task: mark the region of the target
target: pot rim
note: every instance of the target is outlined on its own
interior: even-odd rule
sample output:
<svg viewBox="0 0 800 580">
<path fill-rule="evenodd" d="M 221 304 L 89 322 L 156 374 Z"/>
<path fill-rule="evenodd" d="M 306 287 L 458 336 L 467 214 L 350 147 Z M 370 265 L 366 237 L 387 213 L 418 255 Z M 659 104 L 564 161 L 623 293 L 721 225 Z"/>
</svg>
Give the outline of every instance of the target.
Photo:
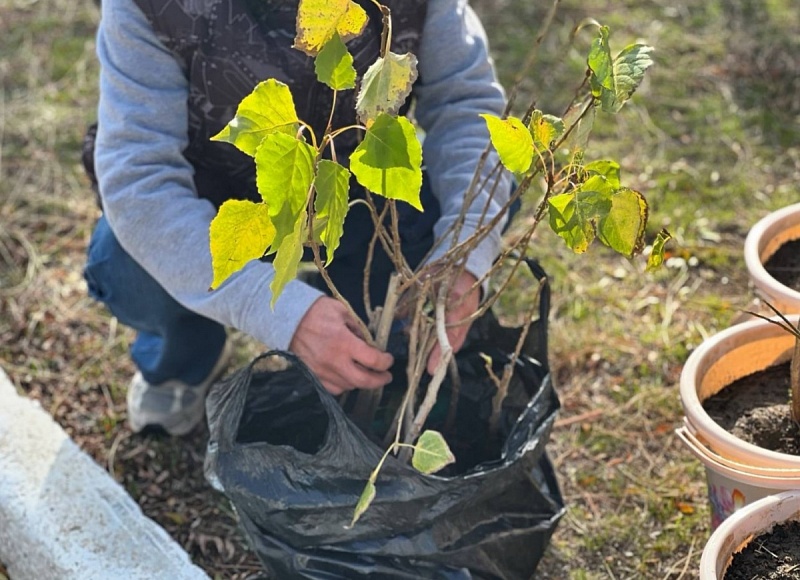
<svg viewBox="0 0 800 580">
<path fill-rule="evenodd" d="M 793 289 L 781 283 L 765 270 L 764 263 L 772 254 L 775 250 L 768 255 L 762 255 L 770 241 L 774 239 L 777 233 L 792 226 L 800 226 L 800 203 L 796 203 L 772 212 L 763 217 L 750 228 L 744 242 L 744 255 L 745 265 L 755 286 L 769 297 L 774 297 L 783 307 L 797 312 L 800 307 L 800 292 Z M 782 242 L 792 241 L 800 237 L 792 237 Z"/>
<path fill-rule="evenodd" d="M 731 459 L 741 464 L 795 470 L 800 469 L 800 457 L 765 449 L 734 436 L 712 419 L 703 408 L 698 393 L 698 389 L 711 365 L 738 346 L 755 343 L 759 340 L 771 339 L 779 339 L 784 336 L 790 341 L 792 337 L 783 330 L 764 320 L 756 319 L 731 326 L 707 338 L 689 355 L 680 375 L 679 392 L 688 427 L 702 442 L 706 444 L 717 454 Z M 800 320 L 800 314 L 791 314 L 786 317 L 795 324 Z M 753 373 L 766 367 L 753 368 Z"/>
<path fill-rule="evenodd" d="M 700 580 L 719 580 L 727 568 L 734 553 L 744 548 L 752 538 L 768 530 L 775 524 L 800 519 L 800 490 L 790 490 L 765 497 L 741 508 L 725 519 L 711 535 L 704 548 L 700 563 Z"/>
</svg>

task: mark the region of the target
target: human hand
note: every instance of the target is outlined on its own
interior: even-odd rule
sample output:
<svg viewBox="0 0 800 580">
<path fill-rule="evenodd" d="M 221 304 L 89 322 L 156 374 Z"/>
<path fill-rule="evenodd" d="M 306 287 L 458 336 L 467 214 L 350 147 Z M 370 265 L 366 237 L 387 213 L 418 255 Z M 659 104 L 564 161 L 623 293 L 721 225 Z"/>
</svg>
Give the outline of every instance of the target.
<svg viewBox="0 0 800 580">
<path fill-rule="evenodd" d="M 446 307 L 445 320 L 447 326 L 446 333 L 453 353 L 458 352 L 463 345 L 471 325 L 470 317 L 478 310 L 480 303 L 480 286 L 476 284 L 478 278 L 464 270 L 455 281 L 452 286 L 449 293 Z M 437 340 L 429 356 L 427 367 L 428 373 L 433 374 L 441 359 L 442 353 L 441 346 Z"/>
<path fill-rule="evenodd" d="M 389 383 L 392 377 L 389 369 L 393 363 L 393 356 L 371 346 L 359 336 L 358 328 L 347 308 L 334 298 L 322 297 L 314 302 L 299 324 L 290 344 L 289 349 L 301 359 L 314 373 L 327 391 L 334 395 L 338 395 L 346 391 L 356 389 L 377 389 Z"/>
</svg>

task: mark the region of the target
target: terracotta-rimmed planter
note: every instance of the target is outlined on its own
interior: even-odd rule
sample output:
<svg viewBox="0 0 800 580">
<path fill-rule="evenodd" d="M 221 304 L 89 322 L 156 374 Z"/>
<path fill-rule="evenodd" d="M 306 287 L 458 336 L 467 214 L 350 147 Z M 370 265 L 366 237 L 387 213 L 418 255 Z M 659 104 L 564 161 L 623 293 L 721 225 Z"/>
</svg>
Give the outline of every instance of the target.
<svg viewBox="0 0 800 580">
<path fill-rule="evenodd" d="M 781 283 L 765 269 L 764 264 L 782 246 L 788 242 L 800 240 L 800 202 L 783 208 L 767 215 L 756 223 L 749 231 L 744 244 L 744 258 L 748 273 L 758 295 L 769 302 L 784 314 L 800 312 L 800 292 Z"/>
<path fill-rule="evenodd" d="M 762 498 L 782 491 L 800 489 L 800 456 L 776 452 L 756 446 L 733 435 L 713 420 L 703 408 L 703 401 L 724 389 L 735 381 L 751 374 L 790 360 L 795 338 L 775 325 L 763 320 L 750 320 L 724 330 L 706 339 L 688 358 L 680 376 L 680 395 L 685 415 L 684 425 L 676 431 L 692 452 L 706 467 L 709 498 L 711 505 L 712 529 L 716 527 L 737 510 Z M 793 323 L 797 323 L 798 315 L 788 316 Z"/>
<path fill-rule="evenodd" d="M 734 555 L 744 549 L 750 541 L 762 534 L 767 533 L 777 524 L 800 520 L 800 491 L 789 491 L 765 497 L 736 512 L 716 529 L 708 540 L 701 557 L 699 579 L 704 580 L 722 580 Z"/>
</svg>

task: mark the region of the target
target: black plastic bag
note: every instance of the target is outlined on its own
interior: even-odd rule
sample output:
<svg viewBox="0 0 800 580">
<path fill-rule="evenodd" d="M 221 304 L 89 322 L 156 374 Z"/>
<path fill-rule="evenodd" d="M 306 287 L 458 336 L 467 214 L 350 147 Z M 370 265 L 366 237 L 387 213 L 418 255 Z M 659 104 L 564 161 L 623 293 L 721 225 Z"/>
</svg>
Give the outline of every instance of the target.
<svg viewBox="0 0 800 580">
<path fill-rule="evenodd" d="M 427 476 L 389 456 L 376 482 L 377 496 L 353 528 L 348 528 L 356 502 L 384 450 L 353 424 L 335 398 L 328 394 L 301 361 L 289 353 L 274 351 L 261 356 L 212 388 L 206 403 L 211 434 L 205 468 L 208 481 L 228 497 L 240 518 L 240 523 L 269 578 L 346 579 L 366 578 L 451 579 L 530 579 L 564 510 L 558 483 L 545 449 L 559 404 L 547 367 L 547 319 L 550 292 L 545 281 L 540 298 L 540 318 L 533 322 L 506 398 L 497 435 L 491 437 L 488 426 L 494 383 L 488 378 L 484 355 L 490 356 L 497 374 L 513 352 L 521 330 L 502 327 L 491 313 L 474 323 L 467 344 L 456 356 L 461 377 L 455 431 L 444 434 L 459 461 L 447 472 Z M 435 408 L 426 428 L 441 428 L 447 412 Z M 539 279 L 544 275 L 536 263 L 528 263 Z M 442 406 L 448 408 L 446 381 Z M 394 389 L 386 388 L 384 399 L 391 398 Z M 406 368 L 401 359 L 395 367 Z"/>
</svg>

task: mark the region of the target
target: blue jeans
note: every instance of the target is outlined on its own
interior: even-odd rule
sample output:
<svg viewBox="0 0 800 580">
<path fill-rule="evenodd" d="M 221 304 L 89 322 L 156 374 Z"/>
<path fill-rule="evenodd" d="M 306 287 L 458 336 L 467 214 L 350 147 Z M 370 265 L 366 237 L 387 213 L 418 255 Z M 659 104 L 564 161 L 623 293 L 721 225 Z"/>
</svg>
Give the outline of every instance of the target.
<svg viewBox="0 0 800 580">
<path fill-rule="evenodd" d="M 96 226 L 89 246 L 87 263 L 84 272 L 90 296 L 104 304 L 119 321 L 138 332 L 130 350 L 132 359 L 147 382 L 156 385 L 175 378 L 190 385 L 198 384 L 208 377 L 219 357 L 226 341 L 226 331 L 222 325 L 187 309 L 174 300 L 119 244 L 105 218 L 101 217 Z"/>
</svg>

